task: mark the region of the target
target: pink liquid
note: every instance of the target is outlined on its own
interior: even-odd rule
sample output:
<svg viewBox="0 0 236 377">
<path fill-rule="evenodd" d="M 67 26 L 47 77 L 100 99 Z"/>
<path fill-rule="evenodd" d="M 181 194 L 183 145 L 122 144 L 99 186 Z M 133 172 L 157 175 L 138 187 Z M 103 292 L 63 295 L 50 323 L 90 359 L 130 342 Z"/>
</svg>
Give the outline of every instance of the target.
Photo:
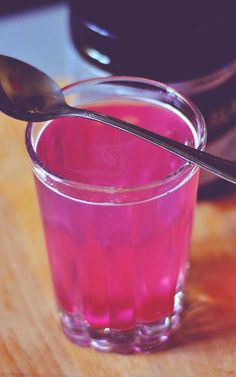
<svg viewBox="0 0 236 377">
<path fill-rule="evenodd" d="M 138 202 L 139 191 L 134 193 L 136 204 L 105 205 L 83 202 L 69 198 L 48 187 L 37 179 L 36 180 L 56 298 L 60 309 L 71 315 L 82 315 L 91 327 L 100 328 L 128 329 L 139 323 L 149 323 L 157 321 L 173 313 L 174 296 L 182 287 L 189 246 L 198 177 L 197 172 L 183 185 L 171 193 L 151 200 Z M 63 118 L 52 122 L 44 130 L 38 142 L 37 153 L 41 161 L 52 171 L 65 178 L 88 184 L 107 187 L 129 188 L 144 185 L 164 177 L 183 165 L 183 161 L 173 155 L 142 140 L 104 125 L 78 118 Z M 94 109 L 126 120 L 156 131 L 171 138 L 194 145 L 194 138 L 190 127 L 181 117 L 167 109 L 148 104 L 110 102 L 91 107 Z"/>
</svg>

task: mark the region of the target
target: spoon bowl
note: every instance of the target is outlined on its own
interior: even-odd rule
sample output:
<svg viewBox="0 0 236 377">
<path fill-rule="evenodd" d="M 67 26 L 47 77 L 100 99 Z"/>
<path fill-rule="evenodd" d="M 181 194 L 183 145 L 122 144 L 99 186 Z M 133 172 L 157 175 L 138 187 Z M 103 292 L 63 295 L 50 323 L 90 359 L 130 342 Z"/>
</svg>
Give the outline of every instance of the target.
<svg viewBox="0 0 236 377">
<path fill-rule="evenodd" d="M 236 163 L 218 157 L 191 147 L 127 122 L 93 111 L 71 107 L 66 102 L 62 91 L 55 81 L 38 69 L 26 63 L 11 57 L 0 55 L 0 110 L 11 117 L 29 122 L 40 122 L 49 120 L 63 116 L 73 115 L 95 120 L 137 136 L 163 148 L 181 157 L 190 162 L 194 163 L 203 168 L 232 183 L 236 183 Z"/>
<path fill-rule="evenodd" d="M 28 64 L 13 58 L 0 55 L 0 99 L 1 103 L 0 107 L 1 111 L 10 116 L 20 120 L 39 122 L 48 120 L 58 116 L 59 110 L 65 106 L 64 96 L 57 83 L 44 73 Z"/>
</svg>

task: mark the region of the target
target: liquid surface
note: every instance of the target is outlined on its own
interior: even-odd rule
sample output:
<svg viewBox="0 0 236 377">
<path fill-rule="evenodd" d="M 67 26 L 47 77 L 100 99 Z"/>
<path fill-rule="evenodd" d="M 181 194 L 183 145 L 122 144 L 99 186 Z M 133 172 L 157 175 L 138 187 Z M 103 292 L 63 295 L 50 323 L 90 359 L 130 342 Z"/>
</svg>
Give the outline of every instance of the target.
<svg viewBox="0 0 236 377">
<path fill-rule="evenodd" d="M 49 258 L 57 301 L 60 309 L 72 316 L 82 316 L 91 327 L 102 328 L 128 329 L 139 323 L 152 323 L 174 312 L 174 295 L 182 289 L 190 238 L 198 177 L 197 173 L 179 188 L 171 193 L 156 199 L 133 204 L 119 205 L 99 205 L 77 201 L 50 189 L 36 178 L 36 182 L 44 226 Z M 54 172 L 66 178 L 90 184 L 119 187 L 123 188 L 146 184 L 153 180 L 161 179 L 183 165 L 183 161 L 168 152 L 125 133 L 94 122 L 77 118 L 62 118 L 49 124 L 42 133 L 38 142 L 37 153 L 41 161 Z M 93 106 L 92 109 L 112 115 L 156 131 L 164 135 L 194 145 L 194 138 L 188 125 L 176 114 L 168 110 L 148 104 L 112 103 L 107 105 Z"/>
<path fill-rule="evenodd" d="M 184 164 L 183 160 L 158 147 L 127 133 L 97 122 L 73 117 L 59 119 L 51 123 L 43 133 L 38 143 L 37 152 L 41 160 L 50 170 L 64 178 L 84 183 L 105 186 L 122 187 L 126 188 L 146 184 L 153 181 L 164 178 L 172 173 Z M 143 103 L 114 103 L 108 104 L 101 104 L 97 106 L 90 106 L 90 109 L 99 111 L 145 128 L 165 136 L 190 145 L 194 145 L 192 132 L 183 119 L 175 113 L 165 108 Z"/>
</svg>

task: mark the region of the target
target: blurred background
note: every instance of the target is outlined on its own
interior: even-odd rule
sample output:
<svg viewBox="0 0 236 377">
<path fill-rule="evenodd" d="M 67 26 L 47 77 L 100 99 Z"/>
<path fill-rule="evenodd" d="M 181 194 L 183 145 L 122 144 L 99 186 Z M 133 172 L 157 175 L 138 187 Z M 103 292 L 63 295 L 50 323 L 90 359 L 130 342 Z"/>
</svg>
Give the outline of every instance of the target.
<svg viewBox="0 0 236 377">
<path fill-rule="evenodd" d="M 68 21 L 69 13 L 67 1 L 53 0 L 23 0 L 19 1 L 15 0 L 8 0 L 0 3 L 0 53 L 6 55 L 18 58 L 36 66 L 40 69 L 45 71 L 55 79 L 64 81 L 66 76 L 66 62 L 67 50 L 71 48 L 68 26 Z"/>
<path fill-rule="evenodd" d="M 59 0 L 13 0 L 9 0 L 4 2 L 0 5 L 0 13 L 1 15 L 14 13 L 32 9 L 36 9 L 43 6 L 58 3 L 61 1 Z"/>
</svg>

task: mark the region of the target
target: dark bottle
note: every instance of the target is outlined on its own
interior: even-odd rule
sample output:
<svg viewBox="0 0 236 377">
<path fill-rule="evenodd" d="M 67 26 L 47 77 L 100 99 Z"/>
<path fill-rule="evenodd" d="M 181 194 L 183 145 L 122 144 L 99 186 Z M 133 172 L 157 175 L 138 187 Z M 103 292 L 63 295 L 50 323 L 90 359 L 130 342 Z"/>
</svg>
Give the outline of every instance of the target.
<svg viewBox="0 0 236 377">
<path fill-rule="evenodd" d="M 236 35 L 235 6 L 234 0 L 204 1 L 158 1 L 152 2 L 148 0 L 144 2 L 121 0 L 117 1 L 107 0 L 70 0 L 70 25 L 72 40 L 83 65 L 87 70 L 87 77 L 97 74 L 108 74 L 140 76 L 164 82 L 175 88 L 191 98 L 198 106 L 205 118 L 208 130 L 208 151 L 222 157 L 236 161 L 236 46 L 235 39 Z M 211 197 L 225 192 L 233 188 L 233 184 L 228 184 L 207 173 L 201 172 L 199 197 Z"/>
</svg>

